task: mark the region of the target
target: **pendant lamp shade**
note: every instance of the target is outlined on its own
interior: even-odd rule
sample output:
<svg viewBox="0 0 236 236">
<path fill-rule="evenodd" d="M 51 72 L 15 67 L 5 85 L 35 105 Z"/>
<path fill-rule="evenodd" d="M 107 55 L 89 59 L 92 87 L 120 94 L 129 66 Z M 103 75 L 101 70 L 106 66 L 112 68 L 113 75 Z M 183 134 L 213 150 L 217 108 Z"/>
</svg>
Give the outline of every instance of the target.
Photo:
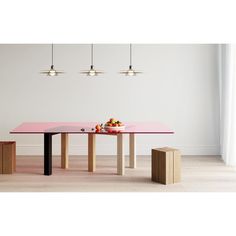
<svg viewBox="0 0 236 236">
<path fill-rule="evenodd" d="M 91 44 L 91 62 L 90 69 L 88 70 L 81 71 L 82 74 L 86 74 L 88 76 L 96 76 L 103 73 L 104 72 L 94 69 L 94 46 L 95 45 Z"/>
<path fill-rule="evenodd" d="M 64 73 L 63 71 L 59 71 L 54 68 L 54 46 L 52 43 L 51 48 L 51 65 L 49 70 L 45 70 L 41 71 L 41 74 L 44 74 L 48 76 L 58 76 L 60 74 Z"/>
<path fill-rule="evenodd" d="M 132 44 L 130 44 L 129 47 L 129 51 L 130 61 L 129 68 L 126 70 L 120 72 L 120 73 L 125 75 L 128 76 L 135 76 L 139 73 L 143 73 L 142 72 L 134 70 L 132 64 Z"/>
</svg>

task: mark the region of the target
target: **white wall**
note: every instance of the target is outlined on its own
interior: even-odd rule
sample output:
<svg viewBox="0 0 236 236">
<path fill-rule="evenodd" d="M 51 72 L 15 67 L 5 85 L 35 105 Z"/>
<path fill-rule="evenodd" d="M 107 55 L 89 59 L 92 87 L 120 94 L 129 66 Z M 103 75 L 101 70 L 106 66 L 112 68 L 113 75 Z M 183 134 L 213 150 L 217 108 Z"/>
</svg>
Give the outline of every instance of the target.
<svg viewBox="0 0 236 236">
<path fill-rule="evenodd" d="M 50 45 L 0 45 L 0 140 L 13 139 L 17 141 L 17 154 L 43 154 L 43 137 L 39 135 L 9 135 L 9 131 L 22 122 L 31 121 L 94 121 L 103 122 L 110 117 L 114 117 L 124 121 L 161 121 L 175 130 L 175 135 L 141 135 L 137 137 L 137 154 L 150 154 L 150 148 L 169 145 L 180 148 L 184 154 L 219 154 L 219 99 L 217 75 L 217 45 L 133 45 L 133 61 L 134 67 L 144 72 L 140 76 L 129 78 L 121 75 L 117 72 L 128 67 L 128 45 L 94 45 L 95 67 L 105 71 L 104 75 L 94 78 L 87 77 L 78 73 L 82 70 L 89 68 L 90 60 L 90 51 L 89 45 L 55 45 L 55 67 L 63 70 L 67 73 L 59 77 L 51 78 L 39 74 L 40 70 L 50 68 Z M 87 148 L 87 136 L 71 135 L 70 144 L 70 153 L 77 154 L 86 154 Z M 98 154 L 115 154 L 116 149 L 115 138 L 99 136 L 97 143 Z M 60 147 L 59 137 L 54 136 L 54 153 L 59 153 Z"/>
</svg>

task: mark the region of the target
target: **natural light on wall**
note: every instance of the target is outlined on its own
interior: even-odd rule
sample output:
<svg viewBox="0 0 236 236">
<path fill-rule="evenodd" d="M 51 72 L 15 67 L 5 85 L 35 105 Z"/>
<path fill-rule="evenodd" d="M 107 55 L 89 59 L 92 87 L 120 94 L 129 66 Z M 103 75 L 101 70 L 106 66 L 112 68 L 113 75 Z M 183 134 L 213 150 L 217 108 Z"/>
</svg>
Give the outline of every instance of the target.
<svg viewBox="0 0 236 236">
<path fill-rule="evenodd" d="M 220 70 L 220 86 L 221 108 L 221 154 L 223 159 L 227 165 L 236 166 L 236 45 L 232 45 L 226 44 L 228 45 L 220 45 L 219 48 Z"/>
</svg>

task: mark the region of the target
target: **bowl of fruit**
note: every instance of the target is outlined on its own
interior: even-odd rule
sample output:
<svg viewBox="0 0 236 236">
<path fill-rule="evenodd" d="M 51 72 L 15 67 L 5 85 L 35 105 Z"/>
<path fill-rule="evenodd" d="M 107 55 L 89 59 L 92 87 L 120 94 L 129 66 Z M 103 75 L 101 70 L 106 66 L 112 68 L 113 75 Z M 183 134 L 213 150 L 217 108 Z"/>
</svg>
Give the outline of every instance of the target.
<svg viewBox="0 0 236 236">
<path fill-rule="evenodd" d="M 110 119 L 108 120 L 110 121 L 107 121 L 104 127 L 105 130 L 108 131 L 121 131 L 125 129 L 125 125 L 120 122 L 120 121 L 113 118 L 112 118 Z"/>
</svg>

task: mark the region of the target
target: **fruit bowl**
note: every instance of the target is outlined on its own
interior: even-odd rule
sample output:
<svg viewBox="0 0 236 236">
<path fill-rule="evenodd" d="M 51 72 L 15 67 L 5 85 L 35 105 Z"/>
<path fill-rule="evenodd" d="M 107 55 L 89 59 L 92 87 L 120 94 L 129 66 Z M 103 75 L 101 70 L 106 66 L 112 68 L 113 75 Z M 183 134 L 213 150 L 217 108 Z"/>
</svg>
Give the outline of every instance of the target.
<svg viewBox="0 0 236 236">
<path fill-rule="evenodd" d="M 122 122 L 113 118 L 110 118 L 106 123 L 104 127 L 105 130 L 109 132 L 116 132 L 124 130 L 125 128 L 124 124 L 122 124 Z"/>
<path fill-rule="evenodd" d="M 103 130 L 110 132 L 117 132 L 121 131 L 125 129 L 125 125 L 120 121 L 113 118 L 111 118 L 104 124 L 106 125 L 100 124 L 98 124 L 95 126 L 96 132 L 99 132 Z"/>
<path fill-rule="evenodd" d="M 125 126 L 124 125 L 120 126 L 109 126 L 105 125 L 104 128 L 106 131 L 121 131 L 125 130 Z"/>
</svg>

